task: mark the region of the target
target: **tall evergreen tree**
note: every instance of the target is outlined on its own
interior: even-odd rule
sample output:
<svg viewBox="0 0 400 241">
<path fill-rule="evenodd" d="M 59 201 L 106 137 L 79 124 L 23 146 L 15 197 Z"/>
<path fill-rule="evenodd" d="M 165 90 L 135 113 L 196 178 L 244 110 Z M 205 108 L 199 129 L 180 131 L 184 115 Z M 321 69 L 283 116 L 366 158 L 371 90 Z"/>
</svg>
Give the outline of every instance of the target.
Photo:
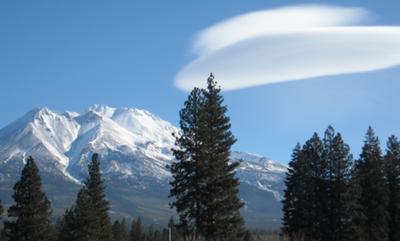
<svg viewBox="0 0 400 241">
<path fill-rule="evenodd" d="M 235 175 L 235 169 L 239 166 L 238 162 L 229 163 L 229 159 L 231 152 L 231 146 L 237 141 L 230 130 L 231 126 L 230 119 L 226 114 L 228 109 L 223 103 L 224 100 L 221 94 L 221 89 L 218 87 L 213 75 L 211 74 L 207 82 L 207 88 L 202 91 L 205 98 L 204 106 L 201 113 L 203 123 L 202 125 L 203 151 L 204 165 L 207 175 L 207 182 L 205 188 L 206 213 L 204 221 L 202 225 L 202 232 L 207 240 L 227 240 L 234 241 L 243 239 L 245 234 L 244 221 L 240 214 L 240 210 L 243 205 L 238 196 L 239 179 Z"/>
<path fill-rule="evenodd" d="M 288 165 L 289 166 L 288 170 L 286 174 L 285 184 L 286 188 L 284 191 L 283 208 L 283 216 L 282 233 L 286 236 L 291 240 L 297 240 L 302 235 L 303 229 L 302 224 L 304 224 L 302 212 L 304 209 L 302 204 L 305 200 L 305 196 L 303 196 L 305 188 L 302 182 L 301 183 L 301 178 L 304 178 L 306 174 L 301 171 L 303 171 L 302 167 L 301 152 L 302 152 L 301 147 L 298 142 L 293 151 L 292 158 Z"/>
<path fill-rule="evenodd" d="M 100 164 L 97 153 L 94 153 L 91 162 L 88 166 L 88 170 L 89 176 L 85 183 L 87 190 L 87 192 L 91 199 L 98 221 L 99 241 L 108 241 L 112 240 L 112 228 L 111 221 L 109 215 L 110 204 L 106 199 L 104 182 L 102 179 L 100 169 Z"/>
<path fill-rule="evenodd" d="M 348 214 L 350 218 L 349 220 L 349 224 L 348 228 L 349 232 L 348 238 L 346 240 L 350 241 L 357 240 L 364 240 L 361 238 L 365 237 L 366 231 L 366 227 L 365 225 L 367 218 L 365 211 L 365 208 L 361 205 L 360 200 L 363 192 L 361 183 L 359 179 L 360 175 L 360 170 L 353 164 L 351 178 L 349 188 L 349 198 L 350 200 L 348 204 L 349 206 L 349 212 Z"/>
<path fill-rule="evenodd" d="M 303 145 L 302 156 L 303 161 L 302 165 L 304 176 L 302 180 L 304 191 L 303 209 L 302 222 L 304 222 L 303 227 L 303 233 L 305 240 L 321 240 L 323 233 L 323 224 L 326 220 L 327 207 L 326 206 L 327 201 L 326 182 L 325 180 L 326 176 L 326 168 L 327 166 L 324 157 L 324 145 L 317 133 L 314 133 L 312 137 Z"/>
<path fill-rule="evenodd" d="M 227 107 L 223 105 L 223 98 L 220 93 L 221 91 L 214 80 L 214 76 L 210 75 L 207 82 L 207 89 L 194 89 L 181 112 L 181 123 L 182 135 L 177 138 L 177 150 L 174 150 L 174 155 L 177 160 L 170 168 L 173 174 L 173 178 L 170 196 L 176 199 L 171 205 L 176 208 L 180 217 L 179 225 L 182 229 L 186 238 L 191 237 L 195 239 L 197 235 L 203 236 L 206 240 L 242 240 L 245 234 L 244 223 L 239 211 L 243 204 L 238 197 L 239 180 L 235 176 L 235 170 L 240 163 L 229 163 L 230 149 L 236 140 L 230 130 L 230 120 L 226 115 Z"/>
<path fill-rule="evenodd" d="M 15 204 L 8 209 L 8 215 L 13 221 L 6 222 L 6 227 L 8 235 L 11 241 L 45 241 L 53 239 L 51 226 L 50 223 L 50 219 L 52 212 L 50 203 L 45 194 L 41 189 L 41 178 L 39 175 L 39 171 L 32 157 L 29 157 L 27 160 L 22 172 L 20 180 L 16 183 L 13 189 L 14 190 L 13 197 Z"/>
<path fill-rule="evenodd" d="M 335 170 L 337 157 L 335 156 L 334 145 L 335 131 L 332 126 L 328 126 L 328 127 L 325 131 L 323 140 L 323 151 L 320 162 L 322 168 L 321 173 L 319 179 L 321 186 L 320 187 L 320 191 L 322 199 L 318 200 L 319 205 L 320 209 L 318 214 L 320 220 L 318 229 L 320 230 L 321 236 L 320 240 L 329 241 L 334 239 L 335 227 L 330 226 L 334 221 L 335 217 L 334 216 L 333 198 L 334 199 L 333 187 L 336 178 L 334 174 Z"/>
<path fill-rule="evenodd" d="M 197 229 L 201 227 L 203 213 L 205 208 L 204 201 L 204 192 L 201 183 L 204 183 L 202 152 L 202 141 L 200 137 L 201 110 L 204 104 L 204 97 L 200 89 L 195 88 L 190 94 L 187 100 L 184 104 L 184 108 L 180 112 L 180 127 L 181 131 L 180 135 L 176 136 L 176 148 L 172 150 L 176 160 L 169 168 L 173 174 L 173 178 L 169 185 L 171 185 L 170 196 L 174 198 L 171 207 L 175 208 L 179 216 L 179 222 L 178 227 L 183 233 L 186 239 L 195 238 L 195 235 L 200 233 Z"/>
<path fill-rule="evenodd" d="M 129 234 L 127 228 L 126 220 L 124 219 L 120 220 L 122 221 L 116 220 L 113 224 L 112 228 L 113 232 L 113 235 L 114 241 L 129 241 Z"/>
<path fill-rule="evenodd" d="M 95 206 L 92 198 L 89 194 L 88 190 L 84 186 L 79 192 L 77 196 L 76 204 L 74 208 L 74 215 L 73 219 L 75 220 L 75 224 L 76 229 L 74 230 L 72 234 L 76 234 L 77 240 L 82 241 L 97 241 L 104 240 L 101 237 L 100 221 L 97 215 L 97 210 L 95 210 Z"/>
<path fill-rule="evenodd" d="M 349 188 L 351 177 L 352 156 L 349 147 L 344 142 L 340 134 L 338 133 L 332 138 L 334 132 L 333 128 L 329 127 L 325 136 L 325 145 L 324 147 L 326 151 L 325 157 L 328 165 L 328 189 L 327 187 L 328 194 L 327 196 L 328 200 L 327 204 L 328 218 L 324 224 L 323 229 L 324 230 L 322 240 L 329 241 L 342 241 L 349 240 L 351 236 L 349 228 L 350 215 L 349 217 L 351 196 L 350 195 Z"/>
<path fill-rule="evenodd" d="M 111 221 L 108 213 L 109 209 L 109 204 L 105 196 L 104 190 L 105 188 L 104 183 L 101 177 L 100 168 L 100 164 L 97 154 L 93 154 L 92 159 L 88 166 L 88 170 L 89 176 L 85 182 L 85 186 L 83 186 L 77 195 L 76 203 L 71 209 L 66 211 L 64 215 L 59 236 L 59 240 L 97 241 L 112 241 L 113 237 Z"/>
<path fill-rule="evenodd" d="M 388 235 L 388 241 L 400 241 L 400 143 L 396 136 L 390 136 L 387 142 L 387 150 L 386 154 L 384 158 L 386 167 L 386 178 L 388 189 L 389 194 L 388 199 L 388 206 L 389 222 L 388 226 L 389 230 Z"/>
<path fill-rule="evenodd" d="M 363 216 L 365 216 L 364 221 L 358 229 L 363 230 L 363 233 L 360 233 L 361 237 L 357 237 L 358 240 L 373 241 L 386 241 L 388 236 L 388 219 L 387 206 L 388 196 L 384 174 L 384 168 L 379 141 L 375 135 L 371 127 L 369 127 L 366 136 L 360 157 L 355 164 L 354 180 L 357 184 L 360 193 L 358 203 L 362 210 Z"/>
<path fill-rule="evenodd" d="M 305 149 L 310 153 L 312 149 L 312 142 L 320 142 L 319 138 L 315 133 L 312 138 L 306 142 L 302 149 L 298 143 L 293 152 L 285 182 L 286 188 L 284 192 L 283 209 L 283 226 L 282 230 L 283 234 L 291 240 L 297 240 L 312 239 L 315 227 L 314 190 L 313 186 L 311 184 L 313 181 L 313 176 L 311 158 L 306 158 Z"/>
</svg>

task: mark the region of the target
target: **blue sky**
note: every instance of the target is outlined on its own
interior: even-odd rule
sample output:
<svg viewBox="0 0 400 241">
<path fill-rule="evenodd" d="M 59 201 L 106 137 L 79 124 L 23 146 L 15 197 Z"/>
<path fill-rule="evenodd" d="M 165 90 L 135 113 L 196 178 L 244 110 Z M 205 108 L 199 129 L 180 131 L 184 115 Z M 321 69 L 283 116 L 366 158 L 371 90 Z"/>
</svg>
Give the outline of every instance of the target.
<svg viewBox="0 0 400 241">
<path fill-rule="evenodd" d="M 97 102 L 117 107 L 133 107 L 144 108 L 175 124 L 178 124 L 178 113 L 188 93 L 176 87 L 175 80 L 177 73 L 197 56 L 190 50 L 197 33 L 219 22 L 241 14 L 297 4 L 327 4 L 321 1 L 308 2 L 290 1 L 220 1 L 19 1 L 0 1 L 0 105 L 2 112 L 0 123 L 1 128 L 34 107 L 45 106 L 58 111 L 71 110 L 80 111 Z M 364 134 L 368 125 L 372 125 L 384 144 L 389 133 L 400 135 L 399 93 L 400 89 L 400 67 L 393 67 L 378 71 L 310 78 L 305 80 L 270 84 L 224 92 L 232 122 L 233 131 L 238 139 L 235 149 L 265 155 L 282 162 L 287 162 L 297 141 L 303 142 L 315 131 L 321 133 L 330 124 L 342 134 L 356 156 L 360 150 Z M 373 13 L 367 22 L 374 25 L 400 26 L 399 1 L 330 1 L 329 4 L 344 7 L 361 7 Z M 218 72 L 213 72 L 218 80 Z"/>
</svg>

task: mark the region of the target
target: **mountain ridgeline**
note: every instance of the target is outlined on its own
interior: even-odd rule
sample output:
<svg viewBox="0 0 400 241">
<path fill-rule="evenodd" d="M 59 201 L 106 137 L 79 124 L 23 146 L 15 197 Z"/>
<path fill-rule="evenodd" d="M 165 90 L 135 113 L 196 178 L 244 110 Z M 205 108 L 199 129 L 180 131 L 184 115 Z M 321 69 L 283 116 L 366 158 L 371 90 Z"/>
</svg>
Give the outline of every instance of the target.
<svg viewBox="0 0 400 241">
<path fill-rule="evenodd" d="M 171 133 L 180 133 L 178 128 L 145 110 L 130 108 L 114 108 L 103 105 L 94 105 L 82 113 L 70 112 L 59 113 L 46 108 L 35 109 L 0 130 L 0 198 L 6 207 L 12 204 L 11 195 L 13 185 L 18 180 L 25 161 L 30 155 L 34 157 L 42 178 L 43 188 L 52 204 L 55 213 L 60 215 L 74 202 L 76 195 L 87 175 L 87 166 L 93 153 L 98 153 L 101 164 L 101 170 L 105 180 L 107 196 L 111 204 L 111 214 L 115 217 L 142 217 L 143 222 L 164 225 L 174 213 L 170 208 L 168 196 L 170 187 L 171 172 L 165 167 L 173 162 L 172 150 L 175 140 Z M 241 161 L 236 173 L 240 180 L 240 196 L 245 204 L 242 211 L 247 224 L 255 228 L 276 228 L 280 227 L 281 211 L 281 202 L 284 186 L 284 180 L 287 167 L 262 156 L 243 152 L 231 152 L 231 161 Z"/>
</svg>

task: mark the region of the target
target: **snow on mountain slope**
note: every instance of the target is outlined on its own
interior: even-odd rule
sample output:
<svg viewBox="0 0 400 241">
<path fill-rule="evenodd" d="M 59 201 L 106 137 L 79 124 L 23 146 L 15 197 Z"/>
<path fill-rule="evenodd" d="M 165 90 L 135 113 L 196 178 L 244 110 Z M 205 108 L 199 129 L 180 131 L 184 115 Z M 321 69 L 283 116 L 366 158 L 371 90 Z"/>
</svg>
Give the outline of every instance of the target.
<svg viewBox="0 0 400 241">
<path fill-rule="evenodd" d="M 145 181 L 167 183 L 171 175 L 165 166 L 172 162 L 171 148 L 175 145 L 172 133 L 178 133 L 178 128 L 145 110 L 130 108 L 114 108 L 103 105 L 94 105 L 82 113 L 66 112 L 61 114 L 45 108 L 32 110 L 19 119 L 0 130 L 0 167 L 20 163 L 28 155 L 34 156 L 41 168 L 50 173 L 60 173 L 73 181 L 80 180 L 85 176 L 88 161 L 92 153 L 96 152 L 100 154 L 102 163 L 102 169 L 105 176 L 111 178 L 135 180 L 138 185 L 145 189 L 149 185 Z M 283 188 L 283 180 L 287 167 L 258 155 L 240 152 L 232 152 L 232 161 L 242 161 L 237 173 L 241 181 L 264 191 L 271 192 L 276 200 L 280 200 Z"/>
<path fill-rule="evenodd" d="M 36 109 L 29 112 L 21 118 L 11 124 L 0 131 L 0 153 L 5 154 L 10 151 L 15 153 L 17 149 L 27 152 L 32 151 L 38 145 L 42 145 L 51 154 L 57 157 L 56 160 L 59 161 L 62 166 L 68 166 L 68 159 L 64 154 L 70 147 L 72 141 L 77 137 L 78 129 L 78 125 L 68 116 L 58 114 L 46 108 Z"/>
<path fill-rule="evenodd" d="M 140 128 L 140 125 L 144 126 L 147 122 L 129 121 L 130 119 L 139 118 L 133 114 L 140 113 L 146 113 L 141 110 L 133 109 L 116 109 L 103 106 L 95 106 L 90 108 L 82 115 L 74 118 L 81 127 L 78 137 L 72 144 L 72 148 L 67 154 L 71 160 L 71 164 L 69 169 L 73 175 L 80 176 L 84 173 L 88 160 L 92 153 L 96 152 L 100 154 L 102 158 L 103 171 L 106 173 L 114 174 L 119 173 L 123 177 L 129 177 L 136 178 L 139 176 L 160 179 L 170 176 L 165 167 L 166 161 L 171 159 L 170 154 L 171 142 L 159 141 L 166 139 L 168 134 L 170 135 L 171 131 L 178 131 L 170 124 L 165 128 L 164 132 L 158 133 L 146 133 L 150 132 L 144 128 Z M 127 120 L 122 126 L 117 122 L 122 120 Z M 166 124 L 160 120 L 160 124 Z M 156 123 L 148 123 L 154 125 Z"/>
<path fill-rule="evenodd" d="M 254 154 L 243 152 L 232 152 L 231 157 L 232 160 L 241 162 L 241 164 L 237 171 L 237 174 L 241 181 L 257 187 L 261 189 L 272 193 L 277 201 L 282 199 L 283 181 L 286 175 L 287 167 L 281 164 L 279 164 L 265 157 Z"/>
<path fill-rule="evenodd" d="M 69 163 L 69 158 L 64 154 L 68 150 L 72 142 L 77 136 L 79 126 L 73 120 L 70 116 L 56 113 L 46 108 L 32 110 L 19 119 L 4 128 L 0 130 L 0 163 L 10 168 L 15 168 L 22 165 L 21 160 L 24 160 L 27 155 L 32 155 L 42 160 L 42 168 L 50 172 L 62 172 L 64 176 L 75 181 L 73 177 L 68 173 L 65 170 Z"/>
</svg>

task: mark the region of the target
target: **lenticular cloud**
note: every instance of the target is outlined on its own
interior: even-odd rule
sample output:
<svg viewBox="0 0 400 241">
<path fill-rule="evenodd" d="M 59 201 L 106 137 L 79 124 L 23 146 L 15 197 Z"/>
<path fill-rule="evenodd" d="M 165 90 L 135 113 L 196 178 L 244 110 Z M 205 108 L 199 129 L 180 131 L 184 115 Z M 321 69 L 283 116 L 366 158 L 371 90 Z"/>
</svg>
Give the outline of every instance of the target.
<svg viewBox="0 0 400 241">
<path fill-rule="evenodd" d="M 196 86 L 203 86 L 204 80 L 210 72 L 215 73 L 221 86 L 226 90 L 231 90 L 261 85 L 325 76 L 371 71 L 395 66 L 400 64 L 400 27 L 392 26 L 372 26 L 362 25 L 369 19 L 370 13 L 360 8 L 344 8 L 329 6 L 310 5 L 281 8 L 250 13 L 232 18 L 210 27 L 197 34 L 193 44 L 193 50 L 197 54 L 197 58 L 187 65 L 177 74 L 175 82 L 180 89 L 189 90 Z"/>
</svg>

